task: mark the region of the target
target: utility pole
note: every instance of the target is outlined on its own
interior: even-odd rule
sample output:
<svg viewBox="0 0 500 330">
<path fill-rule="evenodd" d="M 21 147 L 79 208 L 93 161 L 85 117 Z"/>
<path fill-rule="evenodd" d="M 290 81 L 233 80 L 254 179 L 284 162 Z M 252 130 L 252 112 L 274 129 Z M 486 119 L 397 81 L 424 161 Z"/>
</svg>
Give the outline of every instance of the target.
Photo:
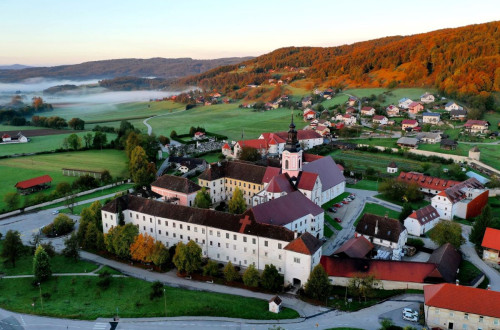
<svg viewBox="0 0 500 330">
<path fill-rule="evenodd" d="M 43 313 L 43 304 L 42 293 L 41 288 L 41 284 L 40 281 L 38 284 L 39 288 L 40 298 L 42 310 Z"/>
<path fill-rule="evenodd" d="M 164 298 L 165 315 L 166 318 L 167 316 L 166 297 L 166 292 L 165 288 L 163 288 Z"/>
</svg>

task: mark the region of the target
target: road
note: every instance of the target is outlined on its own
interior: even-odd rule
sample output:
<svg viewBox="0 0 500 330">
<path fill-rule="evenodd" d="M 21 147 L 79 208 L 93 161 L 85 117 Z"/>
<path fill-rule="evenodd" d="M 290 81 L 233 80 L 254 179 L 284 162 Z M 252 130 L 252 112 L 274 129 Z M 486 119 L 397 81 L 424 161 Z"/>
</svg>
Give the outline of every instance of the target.
<svg viewBox="0 0 500 330">
<path fill-rule="evenodd" d="M 369 330 L 379 328 L 379 318 L 388 316 L 392 317 L 395 324 L 403 326 L 408 324 L 400 319 L 402 307 L 413 307 L 418 303 L 423 301 L 423 295 L 404 295 L 384 302 L 357 312 L 349 313 L 337 311 L 333 311 L 306 319 L 302 319 L 275 321 L 267 321 L 236 319 L 213 317 L 185 317 L 130 319 L 121 319 L 116 329 L 128 329 L 132 330 L 153 329 L 264 329 L 272 329 L 279 326 L 285 329 L 307 330 L 312 329 L 325 329 L 335 327 L 356 327 Z M 110 329 L 110 319 L 101 318 L 94 321 L 82 321 L 52 318 L 20 314 L 0 309 L 0 330 L 45 329 L 85 329 L 104 330 Z"/>
</svg>

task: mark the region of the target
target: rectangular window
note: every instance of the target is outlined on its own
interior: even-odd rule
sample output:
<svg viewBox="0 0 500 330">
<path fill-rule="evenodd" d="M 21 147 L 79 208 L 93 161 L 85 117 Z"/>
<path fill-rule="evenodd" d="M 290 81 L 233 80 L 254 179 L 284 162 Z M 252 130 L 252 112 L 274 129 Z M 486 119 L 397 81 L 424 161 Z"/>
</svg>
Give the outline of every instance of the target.
<svg viewBox="0 0 500 330">
<path fill-rule="evenodd" d="M 218 243 L 218 247 L 221 247 L 221 245 L 222 244 Z"/>
<path fill-rule="evenodd" d="M 152 223 L 152 219 L 150 217 L 150 223 Z"/>
<path fill-rule="evenodd" d="M 256 244 L 256 239 L 254 238 L 252 238 L 252 243 L 255 244 Z"/>
<path fill-rule="evenodd" d="M 253 248 L 252 252 L 255 256 L 256 253 L 256 250 L 254 249 Z"/>
<path fill-rule="evenodd" d="M 217 259 L 220 259 L 220 254 L 218 252 L 217 256 Z"/>
<path fill-rule="evenodd" d="M 136 214 L 136 219 L 138 219 L 138 214 Z"/>
<path fill-rule="evenodd" d="M 233 235 L 233 239 L 236 240 L 237 240 L 237 235 Z"/>
<path fill-rule="evenodd" d="M 150 228 L 150 232 L 152 233 L 153 232 L 153 228 Z"/>
<path fill-rule="evenodd" d="M 202 244 L 205 244 L 205 239 L 203 239 L 202 242 Z"/>
<path fill-rule="evenodd" d="M 294 262 L 296 263 L 300 263 L 300 258 L 294 257 Z"/>
<path fill-rule="evenodd" d="M 214 245 L 213 244 L 213 241 L 210 241 L 210 246 Z"/>
<path fill-rule="evenodd" d="M 180 229 L 183 229 L 183 225 L 181 223 L 180 225 Z"/>
<path fill-rule="evenodd" d="M 205 234 L 205 230 L 206 229 L 202 228 L 202 234 Z"/>
<path fill-rule="evenodd" d="M 278 243 L 278 249 L 282 249 L 282 244 L 280 243 Z"/>
<path fill-rule="evenodd" d="M 161 230 L 158 231 L 159 235 L 161 235 Z"/>
<path fill-rule="evenodd" d="M 189 235 L 187 238 L 188 242 L 189 241 L 191 240 Z"/>
<path fill-rule="evenodd" d="M 469 318 L 469 314 L 467 313 L 464 314 L 464 319 L 468 320 Z"/>
<path fill-rule="evenodd" d="M 182 240 L 183 239 L 183 235 L 180 235 L 180 239 Z"/>
<path fill-rule="evenodd" d="M 130 217 L 132 217 L 132 213 L 131 212 L 129 213 Z"/>
<path fill-rule="evenodd" d="M 484 320 L 484 317 L 483 316 L 479 316 L 479 321 L 481 324 Z"/>
<path fill-rule="evenodd" d="M 247 242 L 247 237 L 243 237 L 243 242 L 247 243 L 245 242 Z"/>
<path fill-rule="evenodd" d="M 189 232 L 190 230 L 190 226 L 188 224 L 187 229 Z"/>
<path fill-rule="evenodd" d="M 247 264 L 247 260 L 244 260 L 244 264 L 246 265 Z"/>
<path fill-rule="evenodd" d="M 268 247 L 268 241 L 264 241 L 264 246 L 267 247 Z"/>
<path fill-rule="evenodd" d="M 198 238 L 195 238 L 195 242 L 198 243 Z"/>
<path fill-rule="evenodd" d="M 146 228 L 147 227 L 143 226 L 143 230 L 146 230 Z"/>
<path fill-rule="evenodd" d="M 229 247 L 229 243 L 226 243 L 226 247 L 228 250 Z"/>
<path fill-rule="evenodd" d="M 173 237 L 176 238 L 176 233 L 173 233 Z"/>
<path fill-rule="evenodd" d="M 161 225 L 161 220 L 158 220 L 158 225 Z"/>
<path fill-rule="evenodd" d="M 213 235 L 213 231 L 211 230 L 209 230 L 209 235 Z"/>
<path fill-rule="evenodd" d="M 104 214 L 106 219 L 107 219 L 107 213 Z"/>
<path fill-rule="evenodd" d="M 194 232 L 198 232 L 197 227 L 194 227 Z"/>
<path fill-rule="evenodd" d="M 166 220 L 165 222 L 165 226 L 168 226 L 168 222 Z"/>
<path fill-rule="evenodd" d="M 175 227 L 176 229 L 176 223 L 175 222 L 172 224 L 174 229 Z"/>
<path fill-rule="evenodd" d="M 226 233 L 226 239 L 229 239 L 229 233 Z"/>
<path fill-rule="evenodd" d="M 279 258 L 280 261 L 282 259 L 282 255 L 280 253 Z"/>
<path fill-rule="evenodd" d="M 217 237 L 220 237 L 220 231 L 217 231 Z"/>
<path fill-rule="evenodd" d="M 166 236 L 169 236 L 169 234 L 170 233 L 166 232 Z"/>
</svg>

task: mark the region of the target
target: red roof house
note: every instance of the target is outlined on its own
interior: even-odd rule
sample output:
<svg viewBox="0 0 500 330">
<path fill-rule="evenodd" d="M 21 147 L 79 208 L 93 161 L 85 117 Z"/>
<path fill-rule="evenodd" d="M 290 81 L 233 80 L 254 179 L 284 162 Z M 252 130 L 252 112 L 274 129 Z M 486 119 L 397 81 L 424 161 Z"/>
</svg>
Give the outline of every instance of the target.
<svg viewBox="0 0 500 330">
<path fill-rule="evenodd" d="M 51 182 L 52 182 L 52 178 L 48 175 L 45 175 L 34 178 L 23 181 L 17 182 L 15 186 L 19 191 L 26 193 L 48 188 L 49 187 Z"/>
<path fill-rule="evenodd" d="M 484 235 L 482 243 L 482 247 L 484 248 L 483 253 L 483 259 L 486 261 L 491 261 L 496 263 L 500 263 L 500 230 L 492 228 L 487 228 Z"/>
</svg>

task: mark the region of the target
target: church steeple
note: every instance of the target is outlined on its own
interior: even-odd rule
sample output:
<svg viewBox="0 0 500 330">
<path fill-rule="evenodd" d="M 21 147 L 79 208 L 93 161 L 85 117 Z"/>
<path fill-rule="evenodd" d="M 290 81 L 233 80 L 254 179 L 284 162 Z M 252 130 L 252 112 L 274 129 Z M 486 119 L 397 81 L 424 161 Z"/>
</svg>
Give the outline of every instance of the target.
<svg viewBox="0 0 500 330">
<path fill-rule="evenodd" d="M 284 149 L 285 150 L 287 150 L 291 152 L 298 152 L 296 151 L 300 148 L 297 136 L 297 132 L 295 129 L 295 125 L 293 121 L 293 114 L 292 112 L 291 122 L 289 126 L 288 136 L 286 142 Z"/>
</svg>

